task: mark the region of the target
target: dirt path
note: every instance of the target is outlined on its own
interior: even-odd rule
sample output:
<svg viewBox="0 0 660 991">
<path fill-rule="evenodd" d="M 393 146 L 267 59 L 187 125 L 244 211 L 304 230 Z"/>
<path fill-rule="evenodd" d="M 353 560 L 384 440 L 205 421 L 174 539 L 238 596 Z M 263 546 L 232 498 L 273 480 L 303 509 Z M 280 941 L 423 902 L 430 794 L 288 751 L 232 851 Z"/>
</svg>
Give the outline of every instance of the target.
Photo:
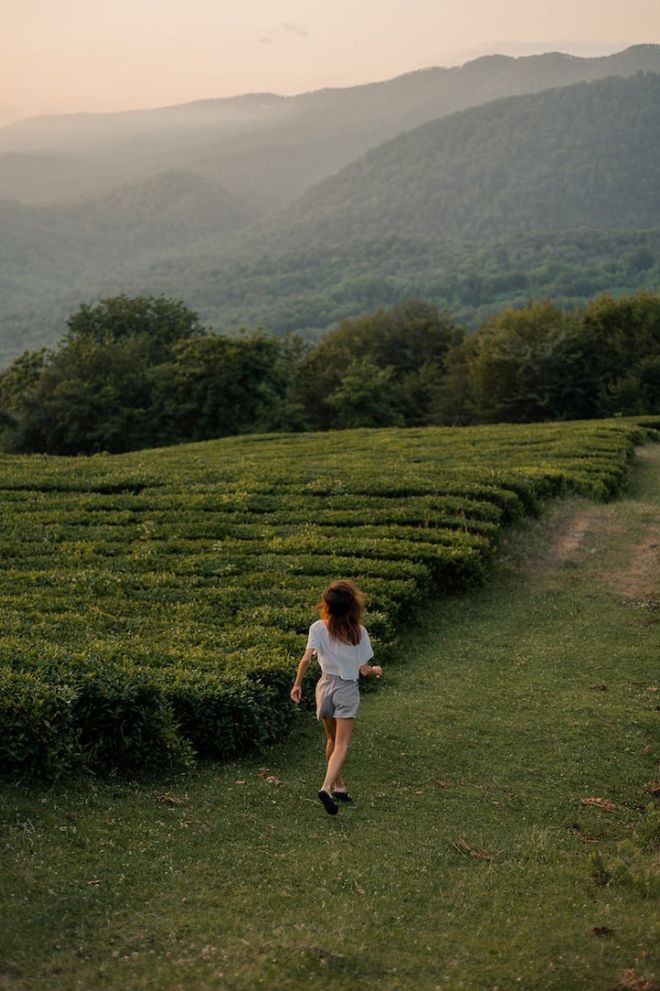
<svg viewBox="0 0 660 991">
<path fill-rule="evenodd" d="M 597 505 L 581 500 L 573 500 L 552 508 L 540 528 L 545 537 L 527 563 L 531 581 L 549 584 L 558 569 L 580 569 L 591 580 L 608 589 L 619 601 L 653 608 L 660 604 L 660 500 L 647 493 L 643 499 L 638 498 L 640 487 L 646 489 L 649 481 L 655 479 L 657 483 L 656 491 L 660 493 L 660 444 L 640 448 L 637 453 L 638 463 L 631 492 L 611 503 Z"/>
</svg>

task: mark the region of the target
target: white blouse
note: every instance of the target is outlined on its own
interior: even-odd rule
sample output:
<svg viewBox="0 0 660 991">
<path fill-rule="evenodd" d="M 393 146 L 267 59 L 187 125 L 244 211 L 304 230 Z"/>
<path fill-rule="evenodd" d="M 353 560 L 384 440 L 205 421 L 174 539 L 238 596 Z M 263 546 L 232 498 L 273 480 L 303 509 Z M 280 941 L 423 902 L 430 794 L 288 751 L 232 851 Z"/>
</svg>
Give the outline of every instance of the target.
<svg viewBox="0 0 660 991">
<path fill-rule="evenodd" d="M 374 656 L 369 636 L 364 626 L 360 626 L 361 638 L 357 645 L 349 644 L 331 638 L 326 623 L 322 620 L 318 620 L 310 626 L 308 635 L 307 648 L 313 650 L 317 655 L 321 669 L 324 673 L 337 675 L 343 679 L 356 681 L 359 677 L 359 667 Z"/>
</svg>

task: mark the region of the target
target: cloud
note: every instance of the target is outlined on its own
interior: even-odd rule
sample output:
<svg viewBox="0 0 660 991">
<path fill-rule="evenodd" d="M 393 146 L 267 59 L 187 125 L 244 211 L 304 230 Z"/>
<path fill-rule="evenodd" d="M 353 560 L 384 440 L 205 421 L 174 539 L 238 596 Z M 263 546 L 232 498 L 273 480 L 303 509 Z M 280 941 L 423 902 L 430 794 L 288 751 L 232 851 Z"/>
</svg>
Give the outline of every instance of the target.
<svg viewBox="0 0 660 991">
<path fill-rule="evenodd" d="M 309 30 L 305 25 L 287 21 L 281 22 L 279 26 L 268 29 L 257 35 L 258 42 L 263 45 L 268 45 L 284 41 L 287 36 L 306 40 L 309 36 Z"/>
<path fill-rule="evenodd" d="M 305 38 L 309 37 L 309 29 L 303 25 L 296 23 L 287 21 L 280 24 L 284 32 L 295 35 L 300 38 Z"/>
</svg>

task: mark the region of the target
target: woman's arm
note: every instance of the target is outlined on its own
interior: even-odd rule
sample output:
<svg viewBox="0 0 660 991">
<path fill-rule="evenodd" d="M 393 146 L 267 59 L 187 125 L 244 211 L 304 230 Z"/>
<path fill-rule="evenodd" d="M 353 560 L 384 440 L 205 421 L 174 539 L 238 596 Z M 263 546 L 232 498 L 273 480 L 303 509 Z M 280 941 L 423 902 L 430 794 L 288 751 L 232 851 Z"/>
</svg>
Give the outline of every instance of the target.
<svg viewBox="0 0 660 991">
<path fill-rule="evenodd" d="M 300 704 L 302 691 L 301 684 L 307 670 L 310 664 L 314 652 L 312 648 L 307 648 L 299 664 L 294 684 L 289 695 L 293 701 Z"/>
<path fill-rule="evenodd" d="M 378 665 L 372 665 L 365 663 L 359 667 L 360 674 L 366 677 L 373 676 L 379 679 L 382 677 L 382 668 Z"/>
</svg>

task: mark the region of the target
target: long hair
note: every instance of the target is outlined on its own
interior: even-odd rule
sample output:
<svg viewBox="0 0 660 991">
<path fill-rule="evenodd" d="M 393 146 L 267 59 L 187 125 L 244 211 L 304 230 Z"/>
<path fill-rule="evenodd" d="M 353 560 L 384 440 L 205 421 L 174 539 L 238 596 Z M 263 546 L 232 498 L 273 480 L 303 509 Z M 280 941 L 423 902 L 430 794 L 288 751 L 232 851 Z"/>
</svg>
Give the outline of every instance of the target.
<svg viewBox="0 0 660 991">
<path fill-rule="evenodd" d="M 357 645 L 361 639 L 360 622 L 364 612 L 364 596 L 357 586 L 350 580 L 338 580 L 329 585 L 323 592 L 321 599 L 317 605 L 320 611 L 321 617 L 326 623 L 330 636 L 334 639 L 347 644 Z"/>
</svg>

